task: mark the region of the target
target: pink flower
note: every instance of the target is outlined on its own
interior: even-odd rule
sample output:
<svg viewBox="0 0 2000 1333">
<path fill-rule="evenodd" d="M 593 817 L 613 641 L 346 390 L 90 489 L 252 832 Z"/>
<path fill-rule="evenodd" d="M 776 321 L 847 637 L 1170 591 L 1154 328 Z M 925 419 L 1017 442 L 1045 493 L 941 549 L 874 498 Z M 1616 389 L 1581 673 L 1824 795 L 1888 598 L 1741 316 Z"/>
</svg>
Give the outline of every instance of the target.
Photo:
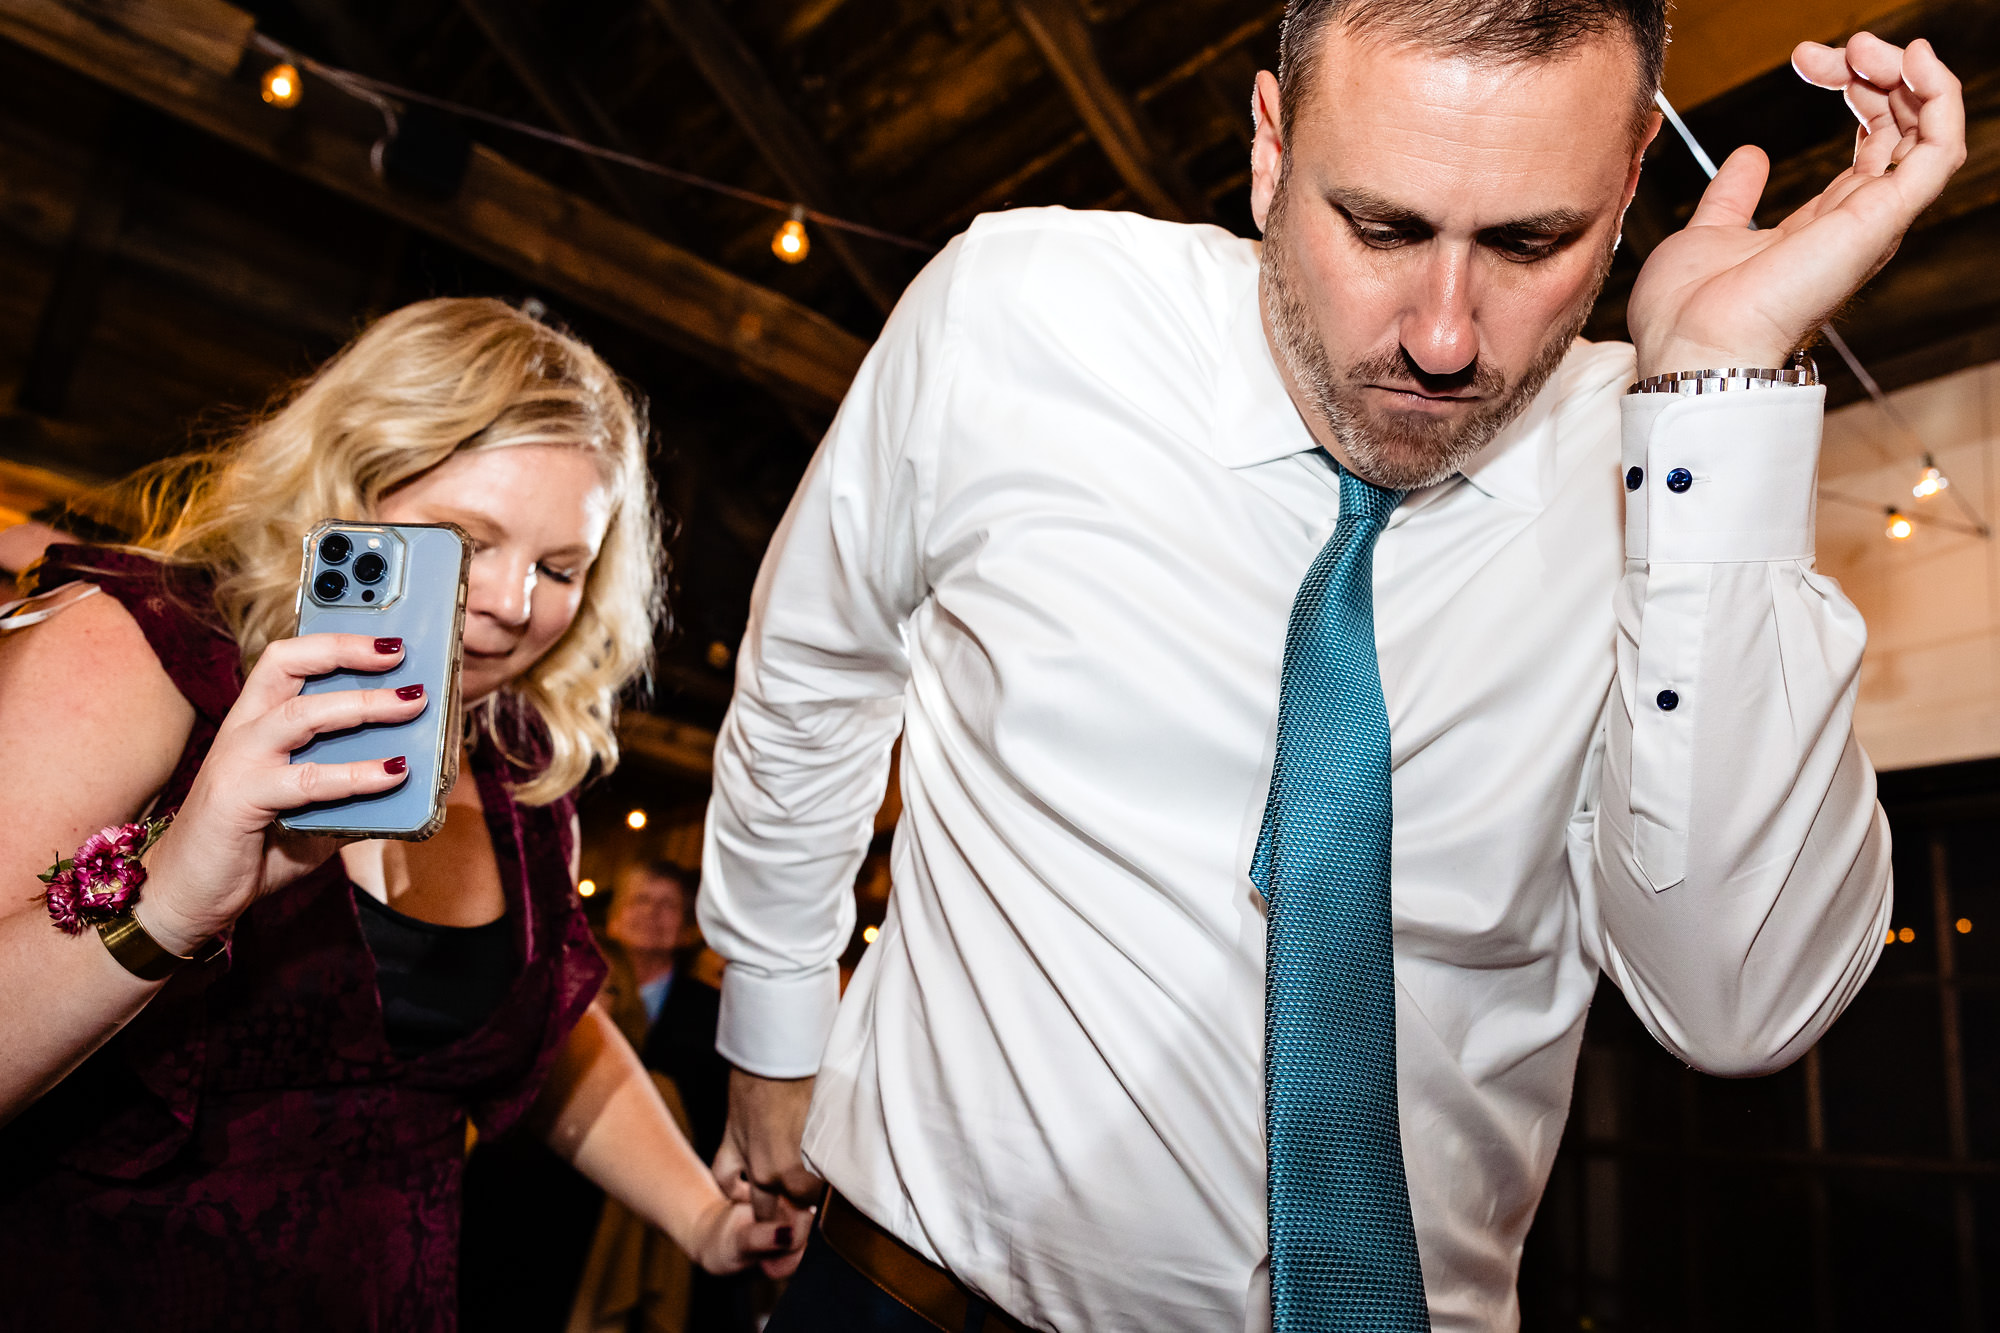
<svg viewBox="0 0 2000 1333">
<path fill-rule="evenodd" d="M 47 909 L 54 924 L 66 934 L 73 936 L 80 934 L 85 924 L 80 915 L 77 888 L 72 872 L 65 869 L 47 879 L 46 899 Z"/>
<path fill-rule="evenodd" d="M 133 903 L 147 876 L 147 871 L 137 858 L 145 843 L 145 830 L 136 824 L 102 830 L 92 835 L 77 851 L 70 874 L 75 881 L 78 911 L 94 916 L 116 913 Z"/>
</svg>

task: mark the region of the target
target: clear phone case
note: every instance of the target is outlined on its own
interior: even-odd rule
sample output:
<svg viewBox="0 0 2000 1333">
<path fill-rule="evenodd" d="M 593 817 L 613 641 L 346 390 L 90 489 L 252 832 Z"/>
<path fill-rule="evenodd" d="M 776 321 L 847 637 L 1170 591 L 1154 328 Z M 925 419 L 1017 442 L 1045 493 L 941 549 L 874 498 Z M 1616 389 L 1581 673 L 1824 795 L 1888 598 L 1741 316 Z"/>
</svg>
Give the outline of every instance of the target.
<svg viewBox="0 0 2000 1333">
<path fill-rule="evenodd" d="M 365 726 L 319 736 L 292 755 L 293 763 L 379 761 L 402 755 L 410 765 L 406 782 L 389 792 L 307 805 L 279 817 L 281 827 L 302 833 L 418 841 L 432 837 L 444 823 L 445 798 L 457 779 L 461 720 L 460 665 L 470 548 L 466 534 L 454 525 L 388 525 L 329 520 L 316 526 L 306 538 L 298 602 L 298 634 L 337 632 L 403 639 L 404 658 L 395 669 L 380 674 L 341 670 L 306 682 L 302 693 L 317 694 L 346 689 L 393 688 L 420 682 L 426 687 L 428 707 L 408 723 Z"/>
</svg>

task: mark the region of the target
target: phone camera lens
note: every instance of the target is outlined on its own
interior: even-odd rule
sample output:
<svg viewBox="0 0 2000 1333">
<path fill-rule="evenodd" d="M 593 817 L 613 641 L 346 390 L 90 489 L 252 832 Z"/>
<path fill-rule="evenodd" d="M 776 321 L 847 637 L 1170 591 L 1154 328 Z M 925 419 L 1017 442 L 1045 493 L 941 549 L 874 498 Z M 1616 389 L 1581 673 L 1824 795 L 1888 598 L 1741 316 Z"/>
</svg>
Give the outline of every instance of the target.
<svg viewBox="0 0 2000 1333">
<path fill-rule="evenodd" d="M 347 589 L 347 578 L 337 571 L 325 570 L 317 577 L 313 586 L 315 596 L 322 602 L 331 602 L 338 601 Z"/>
<path fill-rule="evenodd" d="M 319 555 L 326 564 L 340 564 L 347 559 L 352 549 L 352 542 L 346 535 L 336 532 L 324 537 L 319 545 Z"/>
<path fill-rule="evenodd" d="M 386 573 L 386 561 L 382 555 L 369 551 L 356 558 L 353 568 L 354 579 L 365 584 L 372 584 L 380 581 Z"/>
</svg>

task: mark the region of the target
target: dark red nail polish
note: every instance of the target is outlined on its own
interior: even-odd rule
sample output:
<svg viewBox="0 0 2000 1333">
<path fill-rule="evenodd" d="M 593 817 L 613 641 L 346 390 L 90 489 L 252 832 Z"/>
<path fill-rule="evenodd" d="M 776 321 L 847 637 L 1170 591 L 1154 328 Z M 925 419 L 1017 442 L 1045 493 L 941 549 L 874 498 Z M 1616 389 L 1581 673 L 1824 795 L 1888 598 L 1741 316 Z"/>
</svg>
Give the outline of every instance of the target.
<svg viewBox="0 0 2000 1333">
<path fill-rule="evenodd" d="M 425 692 L 425 687 L 420 683 L 414 683 L 396 689 L 395 693 L 401 700 L 412 701 L 422 698 Z"/>
<path fill-rule="evenodd" d="M 793 1243 L 793 1228 L 789 1226 L 782 1226 L 776 1231 L 775 1238 L 777 1246 L 782 1249 L 790 1249 Z"/>
<path fill-rule="evenodd" d="M 383 761 L 383 766 L 386 772 L 392 775 L 401 775 L 407 771 L 408 763 L 407 758 L 403 756 L 398 756 Z"/>
<path fill-rule="evenodd" d="M 375 639 L 374 648 L 377 653 L 383 655 L 391 655 L 402 652 L 403 647 L 403 640 L 398 637 L 383 637 Z"/>
</svg>

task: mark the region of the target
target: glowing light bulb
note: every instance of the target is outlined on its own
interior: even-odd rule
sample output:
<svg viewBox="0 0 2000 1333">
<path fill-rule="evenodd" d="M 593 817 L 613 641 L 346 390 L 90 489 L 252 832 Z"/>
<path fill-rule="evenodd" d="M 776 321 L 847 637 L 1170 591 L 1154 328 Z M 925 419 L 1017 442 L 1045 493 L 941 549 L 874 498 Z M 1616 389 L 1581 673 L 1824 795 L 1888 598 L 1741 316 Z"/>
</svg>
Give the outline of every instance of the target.
<svg viewBox="0 0 2000 1333">
<path fill-rule="evenodd" d="M 1919 479 L 1912 489 L 1913 496 L 1919 500 L 1931 498 L 1949 487 L 1950 482 L 1935 465 L 1927 465 Z"/>
<path fill-rule="evenodd" d="M 866 926 L 862 933 L 863 940 L 867 944 L 871 944 L 875 942 L 879 936 L 879 928 L 873 925 Z"/>
<path fill-rule="evenodd" d="M 261 81 L 261 96 L 266 103 L 288 109 L 298 104 L 302 95 L 302 83 L 297 69 L 289 63 L 280 63 L 267 70 Z"/>
<path fill-rule="evenodd" d="M 1885 534 L 1889 539 L 1899 541 L 1906 540 L 1914 534 L 1914 525 L 1907 517 L 1892 508 L 1888 513 L 1888 518 L 1885 528 Z"/>
<path fill-rule="evenodd" d="M 783 262 L 794 264 L 803 262 L 810 252 L 810 240 L 804 224 L 804 210 L 802 206 L 793 208 L 791 215 L 779 228 L 773 238 L 771 247 L 775 256 Z"/>
<path fill-rule="evenodd" d="M 591 878 L 583 878 L 578 882 L 577 890 L 580 896 L 586 898 L 593 896 L 597 890 L 597 884 Z"/>
<path fill-rule="evenodd" d="M 1896 943 L 1896 930 L 1891 926 L 1887 931 L 1884 945 Z"/>
<path fill-rule="evenodd" d="M 1959 918 L 1955 923 L 1955 927 L 1958 933 L 1965 934 L 1969 934 L 1972 928 L 1972 924 L 1968 918 Z"/>
<path fill-rule="evenodd" d="M 626 817 L 626 823 L 629 828 L 636 831 L 644 829 L 648 821 L 647 813 L 642 809 L 632 809 Z"/>
<path fill-rule="evenodd" d="M 1914 942 L 1916 936 L 1913 928 L 1906 926 L 1897 931 L 1897 937 L 1899 942 L 1907 944 Z"/>
</svg>

